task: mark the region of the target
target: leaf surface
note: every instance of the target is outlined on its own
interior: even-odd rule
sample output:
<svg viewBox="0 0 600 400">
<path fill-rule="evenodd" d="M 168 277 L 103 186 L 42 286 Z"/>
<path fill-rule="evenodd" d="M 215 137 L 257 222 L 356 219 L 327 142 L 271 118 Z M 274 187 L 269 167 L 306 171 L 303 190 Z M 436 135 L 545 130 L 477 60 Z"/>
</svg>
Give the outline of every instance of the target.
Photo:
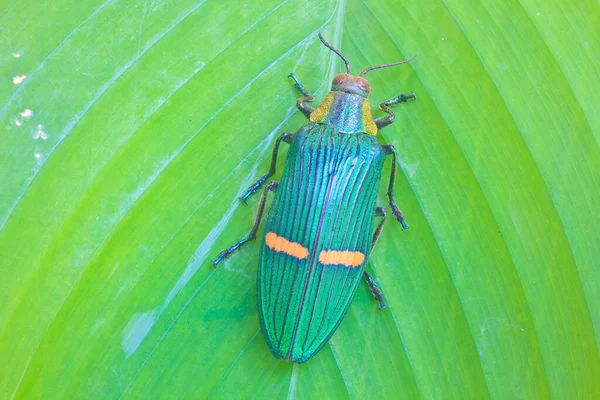
<svg viewBox="0 0 600 400">
<path fill-rule="evenodd" d="M 600 177 L 600 114 L 597 97 L 600 87 L 600 9 L 595 1 L 555 4 L 534 0 L 487 1 L 425 0 L 417 3 L 382 0 L 220 2 L 209 0 L 144 1 L 86 0 L 75 3 L 58 0 L 47 11 L 34 2 L 15 1 L 0 5 L 0 155 L 0 355 L 0 398 L 136 397 L 257 398 L 588 398 L 600 391 Z M 420 56 L 408 65 L 369 72 L 372 105 L 414 90 L 419 100 L 396 107 L 396 122 L 378 134 L 382 142 L 396 145 L 400 167 L 395 196 L 412 229 L 405 231 L 390 218 L 369 262 L 390 308 L 379 311 L 366 286 L 360 288 L 350 311 L 329 344 L 307 364 L 295 365 L 272 358 L 259 330 L 256 301 L 257 243 L 250 244 L 215 270 L 208 261 L 249 232 L 259 199 L 254 195 L 245 206 L 236 197 L 268 169 L 272 145 L 282 131 L 294 131 L 306 121 L 295 108 L 296 92 L 286 75 L 293 71 L 321 102 L 335 74 L 343 71 L 340 59 L 318 42 L 318 32 L 344 51 L 356 73 L 365 67 Z M 385 204 L 385 185 L 381 185 L 379 202 Z M 286 150 L 282 152 L 277 167 L 282 170 Z"/>
</svg>

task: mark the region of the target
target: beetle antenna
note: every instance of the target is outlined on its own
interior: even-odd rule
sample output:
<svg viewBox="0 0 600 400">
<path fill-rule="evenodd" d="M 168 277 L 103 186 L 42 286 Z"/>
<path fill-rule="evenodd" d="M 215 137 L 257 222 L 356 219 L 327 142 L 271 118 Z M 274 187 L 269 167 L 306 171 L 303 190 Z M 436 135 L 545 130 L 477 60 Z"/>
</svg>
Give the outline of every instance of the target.
<svg viewBox="0 0 600 400">
<path fill-rule="evenodd" d="M 416 58 L 418 54 L 416 54 L 416 55 L 409 59 L 402 61 L 393 63 L 377 65 L 369 67 L 363 70 L 360 74 L 361 78 L 363 76 L 368 72 L 372 70 L 387 67 L 394 66 L 411 62 L 412 61 Z"/>
<path fill-rule="evenodd" d="M 342 58 L 345 63 L 348 75 L 349 73 L 350 75 L 350 64 L 347 58 L 337 49 L 327 42 L 325 40 L 321 34 L 320 32 L 318 35 L 320 39 L 323 44 Z"/>
</svg>

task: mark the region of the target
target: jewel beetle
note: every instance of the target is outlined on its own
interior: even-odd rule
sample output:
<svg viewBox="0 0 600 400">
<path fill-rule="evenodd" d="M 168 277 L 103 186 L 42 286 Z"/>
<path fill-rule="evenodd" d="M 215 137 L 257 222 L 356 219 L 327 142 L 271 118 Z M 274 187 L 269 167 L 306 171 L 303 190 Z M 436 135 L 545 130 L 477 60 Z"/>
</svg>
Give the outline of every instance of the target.
<svg viewBox="0 0 600 400">
<path fill-rule="evenodd" d="M 258 270 L 258 309 L 260 325 L 267 344 L 275 357 L 301 363 L 313 357 L 329 340 L 346 314 L 362 277 L 382 308 L 386 307 L 381 292 L 365 269 L 369 255 L 381 232 L 386 218 L 386 208 L 375 204 L 385 156 L 390 156 L 392 164 L 387 194 L 392 215 L 406 230 L 408 226 L 394 200 L 394 186 L 396 171 L 396 151 L 393 145 L 381 145 L 376 138 L 377 131 L 394 122 L 394 114 L 390 107 L 416 98 L 414 93 L 400 95 L 378 105 L 388 116 L 373 119 L 369 99 L 371 88 L 364 75 L 374 69 L 403 64 L 412 61 L 416 56 L 408 60 L 366 68 L 357 76 L 351 76 L 349 60 L 319 34 L 320 41 L 344 60 L 347 72 L 334 76 L 331 90 L 316 110 L 308 104 L 315 99 L 293 73 L 289 75 L 301 96 L 297 101 L 297 107 L 309 121 L 295 133 L 285 132 L 276 140 L 269 171 L 247 190 L 240 200 L 244 201 L 259 189 L 276 171 L 277 154 L 282 141 L 290 145 L 281 180 L 267 183 L 260 199 L 253 227 L 245 238 L 223 251 L 211 262 L 215 265 L 256 237 L 269 191 L 275 193 L 262 237 Z M 380 218 L 378 225 L 374 226 L 376 217 Z"/>
</svg>

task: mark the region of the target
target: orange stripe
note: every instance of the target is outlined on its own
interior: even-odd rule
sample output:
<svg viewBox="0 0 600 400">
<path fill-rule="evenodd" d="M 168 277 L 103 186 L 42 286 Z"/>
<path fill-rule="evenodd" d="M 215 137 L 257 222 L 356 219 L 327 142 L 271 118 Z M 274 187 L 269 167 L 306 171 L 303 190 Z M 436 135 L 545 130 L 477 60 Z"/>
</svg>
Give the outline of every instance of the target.
<svg viewBox="0 0 600 400">
<path fill-rule="evenodd" d="M 282 252 L 289 255 L 297 258 L 301 260 L 308 256 L 308 249 L 298 243 L 289 241 L 283 237 L 279 236 L 272 232 L 268 232 L 265 237 L 265 241 L 267 246 L 277 252 Z"/>
<path fill-rule="evenodd" d="M 319 262 L 325 265 L 343 265 L 354 268 L 360 266 L 363 262 L 365 258 L 364 254 L 360 252 L 356 251 L 321 251 L 319 255 Z"/>
</svg>

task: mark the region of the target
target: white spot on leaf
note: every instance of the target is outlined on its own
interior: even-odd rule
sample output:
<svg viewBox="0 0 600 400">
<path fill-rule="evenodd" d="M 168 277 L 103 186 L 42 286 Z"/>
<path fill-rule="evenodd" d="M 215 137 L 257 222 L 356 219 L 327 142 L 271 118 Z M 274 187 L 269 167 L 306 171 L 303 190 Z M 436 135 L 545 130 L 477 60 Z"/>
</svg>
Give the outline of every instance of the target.
<svg viewBox="0 0 600 400">
<path fill-rule="evenodd" d="M 17 76 L 13 77 L 13 83 L 16 85 L 18 85 L 22 83 L 27 77 L 28 76 L 23 75 L 21 76 Z"/>
<path fill-rule="evenodd" d="M 43 130 L 43 125 L 39 124 L 38 124 L 35 131 L 33 135 L 33 138 L 37 140 L 38 139 L 46 140 L 48 138 L 48 134 Z"/>
</svg>

